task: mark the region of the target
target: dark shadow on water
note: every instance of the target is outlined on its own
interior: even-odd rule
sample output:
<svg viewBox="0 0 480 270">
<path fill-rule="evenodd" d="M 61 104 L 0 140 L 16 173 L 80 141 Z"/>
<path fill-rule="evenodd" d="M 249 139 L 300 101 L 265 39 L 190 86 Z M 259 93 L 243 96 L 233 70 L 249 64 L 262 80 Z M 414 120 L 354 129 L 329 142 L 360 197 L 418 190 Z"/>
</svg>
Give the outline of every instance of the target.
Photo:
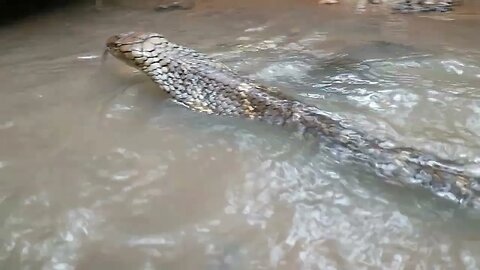
<svg viewBox="0 0 480 270">
<path fill-rule="evenodd" d="M 15 23 L 17 21 L 25 18 L 32 15 L 37 15 L 60 8 L 65 7 L 69 5 L 89 2 L 85 0 L 50 0 L 46 1 L 42 0 L 28 0 L 24 1 L 6 0 L 0 0 L 0 25 Z M 94 4 L 94 0 L 90 2 L 92 2 L 92 6 Z"/>
</svg>

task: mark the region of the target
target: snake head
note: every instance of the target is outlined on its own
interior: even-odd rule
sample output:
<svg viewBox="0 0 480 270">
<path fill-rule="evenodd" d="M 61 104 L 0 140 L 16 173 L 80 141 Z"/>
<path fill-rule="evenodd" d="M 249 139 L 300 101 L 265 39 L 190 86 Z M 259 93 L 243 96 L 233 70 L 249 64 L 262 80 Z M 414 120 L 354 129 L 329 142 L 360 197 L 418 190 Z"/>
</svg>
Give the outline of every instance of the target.
<svg viewBox="0 0 480 270">
<path fill-rule="evenodd" d="M 132 32 L 128 32 L 111 36 L 106 41 L 106 52 L 108 52 L 115 57 L 131 66 L 138 68 L 141 68 L 148 59 L 156 58 L 160 52 L 157 50 L 169 42 L 161 35 L 156 33 Z"/>
</svg>

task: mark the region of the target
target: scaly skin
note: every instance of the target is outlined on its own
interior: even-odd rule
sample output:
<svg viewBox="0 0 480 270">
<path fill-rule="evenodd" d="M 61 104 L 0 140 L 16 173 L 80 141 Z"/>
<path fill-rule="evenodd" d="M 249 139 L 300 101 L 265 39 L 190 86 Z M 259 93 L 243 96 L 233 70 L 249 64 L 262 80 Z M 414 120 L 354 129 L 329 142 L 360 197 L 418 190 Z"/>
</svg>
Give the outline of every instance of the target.
<svg viewBox="0 0 480 270">
<path fill-rule="evenodd" d="M 464 206 L 480 207 L 480 181 L 463 170 L 459 164 L 410 148 L 391 147 L 389 141 L 382 141 L 347 127 L 339 120 L 335 119 L 316 107 L 309 105 L 269 88 L 257 84 L 251 80 L 241 76 L 226 66 L 205 55 L 188 48 L 170 42 L 161 35 L 154 33 L 140 33 L 130 32 L 110 37 L 106 42 L 107 50 L 117 58 L 142 71 L 146 74 L 175 101 L 194 111 L 225 116 L 233 116 L 253 119 L 288 128 L 307 136 L 317 138 L 323 145 L 331 147 L 371 166 L 377 174 L 394 183 L 423 187 L 440 196 Z"/>
</svg>

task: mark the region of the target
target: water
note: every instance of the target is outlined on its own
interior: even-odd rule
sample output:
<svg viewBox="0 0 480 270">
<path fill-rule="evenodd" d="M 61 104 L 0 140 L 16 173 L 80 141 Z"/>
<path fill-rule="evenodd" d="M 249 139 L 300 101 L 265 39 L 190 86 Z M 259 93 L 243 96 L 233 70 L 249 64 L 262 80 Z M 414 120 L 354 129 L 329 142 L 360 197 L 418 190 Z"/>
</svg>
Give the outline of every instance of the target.
<svg viewBox="0 0 480 270">
<path fill-rule="evenodd" d="M 466 8 L 454 14 L 435 16 L 392 16 L 380 10 L 356 14 L 355 6 L 319 7 L 311 1 L 284 1 L 202 2 L 190 11 L 155 13 L 148 9 L 106 8 L 100 12 L 87 8 L 78 8 L 35 17 L 1 29 L 0 170 L 0 269 L 371 269 L 480 269 L 479 217 L 477 213 L 462 210 L 427 193 L 384 183 L 363 167 L 342 163 L 327 151 L 313 152 L 311 144 L 277 128 L 242 120 L 208 116 L 191 112 L 171 102 L 147 78 L 112 58 L 101 64 L 104 41 L 109 35 L 132 30 L 148 30 L 162 33 L 171 40 L 211 54 L 244 74 L 350 120 L 351 124 L 376 136 L 393 138 L 399 143 L 434 152 L 438 155 L 474 164 L 479 162 L 480 56 L 476 9 Z"/>
</svg>

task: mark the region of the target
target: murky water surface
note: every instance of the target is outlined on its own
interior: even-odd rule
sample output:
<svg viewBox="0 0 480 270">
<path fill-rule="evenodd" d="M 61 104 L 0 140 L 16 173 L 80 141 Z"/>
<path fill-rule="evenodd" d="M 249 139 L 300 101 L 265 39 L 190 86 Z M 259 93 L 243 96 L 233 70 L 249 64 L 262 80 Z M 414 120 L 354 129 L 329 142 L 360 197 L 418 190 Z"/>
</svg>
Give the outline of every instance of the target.
<svg viewBox="0 0 480 270">
<path fill-rule="evenodd" d="M 379 137 L 392 137 L 402 144 L 434 152 L 440 156 L 480 164 L 480 56 L 478 28 L 480 20 L 473 9 L 452 14 L 429 16 L 390 15 L 379 10 L 356 14 L 353 6 L 321 7 L 311 1 L 286 1 L 201 3 L 192 10 L 157 13 L 147 9 L 107 8 L 100 12 L 89 9 L 68 10 L 34 18 L 1 29 L 0 88 L 0 269 L 394 269 L 480 269 L 479 214 L 459 209 L 426 193 L 383 183 L 365 168 L 342 164 L 326 150 L 316 154 L 310 144 L 281 129 L 247 121 L 208 116 L 191 112 L 172 103 L 145 77 L 112 58 L 102 66 L 100 57 L 105 39 L 112 34 L 134 30 L 159 31 L 172 40 L 211 54 L 248 76 L 351 120 L 352 124 Z"/>
</svg>

